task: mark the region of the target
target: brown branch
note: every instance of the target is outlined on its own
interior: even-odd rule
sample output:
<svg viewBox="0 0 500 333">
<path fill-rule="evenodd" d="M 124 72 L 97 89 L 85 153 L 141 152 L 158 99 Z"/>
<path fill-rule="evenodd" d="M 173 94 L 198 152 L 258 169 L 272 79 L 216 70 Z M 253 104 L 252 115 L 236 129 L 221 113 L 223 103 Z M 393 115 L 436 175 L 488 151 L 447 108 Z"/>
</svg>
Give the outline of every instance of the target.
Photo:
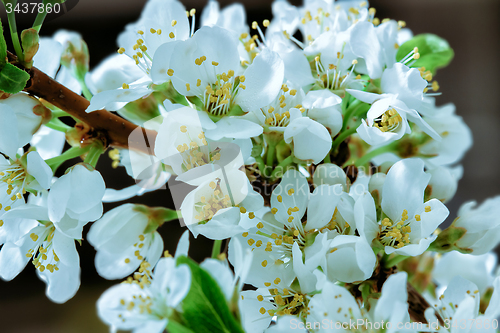
<svg viewBox="0 0 500 333">
<path fill-rule="evenodd" d="M 76 118 L 90 126 L 98 136 L 104 136 L 106 140 L 105 144 L 116 147 L 127 148 L 138 150 L 150 155 L 154 153 L 154 144 L 157 133 L 151 130 L 145 129 L 130 122 L 106 110 L 100 110 L 87 113 L 85 111 L 90 104 L 88 100 L 59 83 L 41 71 L 34 67 L 28 69 L 21 67 L 29 73 L 31 78 L 24 90 L 29 93 L 38 97 L 42 98 Z M 9 56 L 10 60 L 16 61 L 16 56 L 9 52 Z M 140 129 L 139 135 L 131 135 L 136 129 Z"/>
</svg>

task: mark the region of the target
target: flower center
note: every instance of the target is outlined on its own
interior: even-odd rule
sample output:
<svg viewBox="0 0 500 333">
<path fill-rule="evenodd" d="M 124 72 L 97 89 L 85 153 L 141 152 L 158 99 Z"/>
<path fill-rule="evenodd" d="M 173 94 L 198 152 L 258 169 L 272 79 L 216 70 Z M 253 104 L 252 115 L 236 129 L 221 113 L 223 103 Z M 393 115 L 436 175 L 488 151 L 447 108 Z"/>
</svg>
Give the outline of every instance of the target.
<svg viewBox="0 0 500 333">
<path fill-rule="evenodd" d="M 23 198 L 23 196 L 26 192 L 26 188 L 29 184 L 27 178 L 28 175 L 25 169 L 19 162 L 15 162 L 14 164 L 7 166 L 2 170 L 0 172 L 0 185 L 3 181 L 7 186 L 5 191 L 10 198 L 11 203 L 8 203 L 7 206 L 3 207 L 6 203 L 0 203 L 0 211 L 2 208 L 6 211 L 11 210 L 11 204 L 17 200 Z"/>
<path fill-rule="evenodd" d="M 37 227 L 37 232 L 31 232 L 30 237 L 34 243 L 33 247 L 24 255 L 29 258 L 31 257 L 33 265 L 41 272 L 47 270 L 52 273 L 59 270 L 58 265 L 60 261 L 54 250 L 52 248 L 53 243 L 52 242 L 54 236 L 55 226 L 50 222 L 44 222 L 44 225 Z"/>
<path fill-rule="evenodd" d="M 271 105 L 261 109 L 261 111 L 264 115 L 266 117 L 265 124 L 270 126 L 277 127 L 286 127 L 290 122 L 290 114 L 289 112 L 290 108 L 298 108 L 302 112 L 306 111 L 305 110 L 300 103 L 294 106 L 294 100 L 297 95 L 297 90 L 291 89 L 285 84 L 283 84 L 280 91 L 278 96 Z"/>
<path fill-rule="evenodd" d="M 208 199 L 204 196 L 201 197 L 199 202 L 195 204 L 195 210 L 199 213 L 194 217 L 202 224 L 208 222 L 219 210 L 227 208 L 232 206 L 231 199 L 228 195 L 223 193 L 220 186 L 220 179 L 216 178 L 217 183 L 213 181 L 209 184 L 210 187 L 213 191 L 213 193 Z"/>
<path fill-rule="evenodd" d="M 160 318 L 167 318 L 170 312 L 164 300 L 157 298 L 148 290 L 152 282 L 152 274 L 150 269 L 151 265 L 147 261 L 143 261 L 140 266 L 138 272 L 134 273 L 133 277 L 129 277 L 122 283 L 132 284 L 136 284 L 142 289 L 142 293 L 134 294 L 129 302 L 125 298 L 120 299 L 120 307 L 129 313 L 125 316 L 119 313 L 118 317 L 124 322 L 129 318 L 133 318 L 138 314 L 144 314 L 153 315 Z"/>
<path fill-rule="evenodd" d="M 335 210 L 330 221 L 329 222 L 326 226 L 320 229 L 321 232 L 325 229 L 336 231 L 340 234 L 343 235 L 349 234 L 350 229 L 350 225 L 343 218 L 339 213 L 337 208 L 335 208 Z"/>
<path fill-rule="evenodd" d="M 271 295 L 267 296 L 257 295 L 257 301 L 266 301 L 274 303 L 276 309 L 271 309 L 266 311 L 264 307 L 260 308 L 259 311 L 263 316 L 267 312 L 269 316 L 298 315 L 302 313 L 307 316 L 307 300 L 306 296 L 289 288 L 281 288 L 278 287 L 274 288 L 270 288 L 269 291 Z M 274 284 L 278 284 L 281 282 L 280 278 L 276 278 L 273 282 Z M 269 288 L 272 284 L 266 281 L 265 285 Z"/>
<path fill-rule="evenodd" d="M 235 77 L 234 70 L 230 70 L 226 73 L 218 74 L 215 75 L 216 79 L 215 82 L 207 84 L 204 90 L 197 88 L 202 85 L 202 81 L 199 77 L 195 87 L 201 91 L 201 98 L 206 111 L 215 116 L 223 116 L 228 114 L 232 105 L 232 101 L 240 89 L 246 89 L 244 84 L 245 80 L 244 76 Z M 195 60 L 195 63 L 200 67 L 207 58 L 203 56 Z M 217 70 L 218 62 L 212 61 L 211 65 L 213 66 L 215 73 Z M 189 92 L 191 88 L 188 83 L 186 87 Z"/>
<path fill-rule="evenodd" d="M 408 217 L 408 213 L 406 209 L 402 212 L 401 220 L 395 223 L 388 218 L 384 218 L 381 223 L 380 228 L 380 238 L 382 243 L 388 246 L 394 246 L 392 247 L 400 248 L 406 245 L 410 244 L 410 238 L 411 228 L 409 224 Z"/>
<path fill-rule="evenodd" d="M 319 55 L 314 58 L 316 72 L 317 82 L 322 88 L 331 90 L 335 93 L 340 90 L 344 90 L 347 86 L 350 83 L 357 80 L 362 80 L 360 75 L 353 77 L 355 67 L 358 62 L 357 60 L 353 60 L 351 70 L 346 73 L 342 73 L 342 71 L 340 68 L 341 62 L 344 57 L 343 49 L 345 46 L 345 42 L 341 51 L 337 53 L 337 64 L 324 64 L 321 60 Z"/>
<path fill-rule="evenodd" d="M 398 127 L 402 121 L 402 118 L 394 108 L 391 108 L 383 113 L 382 115 L 375 119 L 374 118 L 374 122 L 373 127 L 377 127 L 380 131 L 384 132 L 393 131 L 398 128 Z"/>
</svg>

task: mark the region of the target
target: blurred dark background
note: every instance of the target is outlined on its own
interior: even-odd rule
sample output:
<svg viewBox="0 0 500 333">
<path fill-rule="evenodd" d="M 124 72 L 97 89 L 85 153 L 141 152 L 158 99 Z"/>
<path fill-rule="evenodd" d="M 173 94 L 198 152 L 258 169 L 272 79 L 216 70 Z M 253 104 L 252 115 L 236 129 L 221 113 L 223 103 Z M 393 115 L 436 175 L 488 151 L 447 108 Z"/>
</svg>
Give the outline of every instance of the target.
<svg viewBox="0 0 500 333">
<path fill-rule="evenodd" d="M 500 79 L 500 0 L 418 0 L 373 0 L 369 5 L 377 9 L 377 17 L 382 19 L 387 17 L 408 22 L 407 26 L 416 34 L 430 32 L 445 38 L 455 51 L 455 58 L 449 67 L 440 70 L 436 78 L 441 86 L 442 96 L 438 97 L 438 104 L 456 103 L 458 114 L 462 116 L 473 132 L 474 146 L 463 159 L 464 175 L 455 198 L 448 205 L 451 211 L 450 217 L 454 218 L 458 208 L 463 201 L 476 200 L 480 203 L 486 198 L 500 194 Z M 107 328 L 96 316 L 95 303 L 102 292 L 119 281 L 106 281 L 96 274 L 93 262 L 95 252 L 87 242 L 77 248 L 80 254 L 82 273 L 81 278 L 82 286 L 74 298 L 62 305 L 54 304 L 45 297 L 45 285 L 37 277 L 31 264 L 15 279 L 9 283 L 0 280 L 0 332 L 18 333 L 31 332 L 44 333 L 75 332 L 108 332 Z M 56 30 L 63 28 L 80 32 L 89 46 L 92 68 L 108 55 L 116 51 L 116 38 L 127 23 L 136 21 L 146 0 L 123 1 L 117 0 L 82 0 L 67 13 L 44 24 L 41 35 L 51 36 Z M 108 187 L 121 188 L 132 183 L 122 168 L 110 169 L 110 160 L 102 158 L 97 167 L 102 173 Z M 257 0 L 241 1 L 246 6 L 248 21 L 260 21 L 271 17 L 271 1 Z M 165 243 L 165 249 L 173 253 L 178 239 L 184 230 L 176 220 L 159 228 Z M 134 198 L 134 202 L 155 206 L 168 204 L 172 201 L 167 190 Z M 192 240 L 191 256 L 200 261 L 211 253 L 211 242 L 204 239 Z M 182 1 L 188 9 L 195 7 L 199 14 L 207 1 Z M 18 16 L 19 24 L 23 29 L 31 25 Z M 1 9 L 4 28 L 8 30 L 5 15 Z M 105 211 L 117 205 L 105 204 Z M 233 2 L 226 0 L 219 3 L 223 6 Z M 301 1 L 291 1 L 294 5 L 299 5 Z"/>
</svg>

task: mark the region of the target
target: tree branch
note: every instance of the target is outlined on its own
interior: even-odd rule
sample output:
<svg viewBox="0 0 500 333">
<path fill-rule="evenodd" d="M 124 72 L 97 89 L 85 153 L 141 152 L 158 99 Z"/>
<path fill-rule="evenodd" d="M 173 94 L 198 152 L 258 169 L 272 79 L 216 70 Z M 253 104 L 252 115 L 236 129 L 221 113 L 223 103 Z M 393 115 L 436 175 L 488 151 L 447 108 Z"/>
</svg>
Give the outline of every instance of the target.
<svg viewBox="0 0 500 333">
<path fill-rule="evenodd" d="M 88 100 L 69 89 L 51 78 L 41 71 L 34 67 L 28 69 L 21 67 L 29 73 L 31 78 L 25 87 L 24 91 L 46 100 L 55 106 L 65 111 L 69 114 L 90 126 L 95 132 L 97 136 L 103 136 L 106 140 L 105 145 L 138 150 L 150 155 L 154 153 L 154 144 L 157 133 L 151 130 L 145 129 L 130 122 L 106 110 L 100 110 L 87 113 L 85 111 L 90 104 Z M 131 135 L 131 133 L 139 128 L 143 135 Z M 9 52 L 9 60 L 17 61 L 17 57 Z"/>
</svg>

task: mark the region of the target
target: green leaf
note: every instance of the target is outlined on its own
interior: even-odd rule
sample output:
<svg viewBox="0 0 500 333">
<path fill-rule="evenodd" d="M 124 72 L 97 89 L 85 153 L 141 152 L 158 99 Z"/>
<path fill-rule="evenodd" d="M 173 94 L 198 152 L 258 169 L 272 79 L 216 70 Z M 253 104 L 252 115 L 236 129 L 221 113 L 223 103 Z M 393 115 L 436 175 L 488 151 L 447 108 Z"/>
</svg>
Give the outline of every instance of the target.
<svg viewBox="0 0 500 333">
<path fill-rule="evenodd" d="M 3 31 L 3 27 L 0 19 L 0 70 L 4 67 L 7 62 L 6 57 L 7 59 L 7 47 Z"/>
<path fill-rule="evenodd" d="M 169 333 L 195 333 L 194 331 L 190 329 L 175 321 L 169 320 L 169 321 L 166 328 Z"/>
<path fill-rule="evenodd" d="M 0 72 L 0 90 L 12 94 L 18 93 L 24 89 L 28 80 L 30 79 L 30 75 L 24 71 L 7 62 Z"/>
<path fill-rule="evenodd" d="M 224 296 L 217 283 L 210 274 L 198 266 L 195 262 L 188 258 L 182 256 L 177 259 L 177 264 L 187 264 L 191 271 L 192 278 L 190 291 L 183 301 L 182 307 L 183 311 L 184 326 L 188 327 L 197 333 L 210 333 L 214 332 L 229 333 L 245 333 L 241 326 L 232 315 Z"/>
<path fill-rule="evenodd" d="M 430 70 L 434 75 L 438 68 L 441 68 L 447 66 L 453 58 L 454 54 L 453 50 L 449 45 L 447 41 L 434 34 L 420 34 L 401 45 L 396 56 L 397 61 L 400 61 L 416 47 L 418 47 L 418 53 L 420 54 L 420 58 L 413 63 L 411 67 L 425 67 L 426 70 Z"/>
</svg>

